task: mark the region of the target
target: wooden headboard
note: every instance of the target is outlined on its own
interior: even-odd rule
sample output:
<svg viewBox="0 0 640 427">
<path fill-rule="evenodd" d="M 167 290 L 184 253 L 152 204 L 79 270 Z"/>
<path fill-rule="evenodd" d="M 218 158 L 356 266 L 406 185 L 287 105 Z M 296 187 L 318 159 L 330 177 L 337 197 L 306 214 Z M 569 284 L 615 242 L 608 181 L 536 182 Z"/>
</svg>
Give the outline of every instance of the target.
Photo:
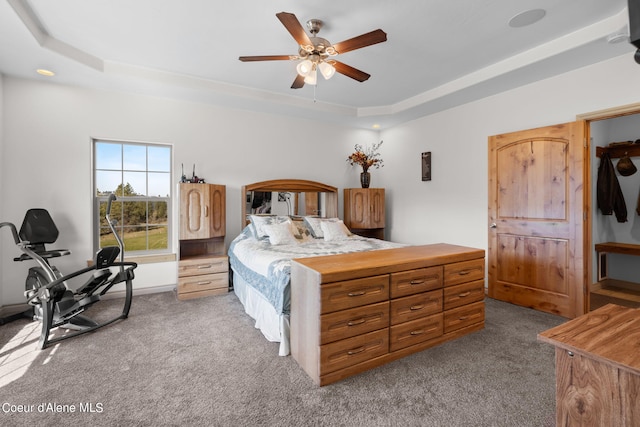
<svg viewBox="0 0 640 427">
<path fill-rule="evenodd" d="M 325 216 L 330 217 L 338 217 L 338 192 L 337 188 L 323 183 L 308 180 L 292 179 L 278 179 L 273 180 L 258 182 L 242 186 L 241 191 L 241 224 L 248 224 L 247 219 L 247 196 L 248 192 L 280 192 L 303 193 L 326 193 L 325 210 Z M 297 205 L 297 194 L 296 199 L 295 205 Z"/>
</svg>

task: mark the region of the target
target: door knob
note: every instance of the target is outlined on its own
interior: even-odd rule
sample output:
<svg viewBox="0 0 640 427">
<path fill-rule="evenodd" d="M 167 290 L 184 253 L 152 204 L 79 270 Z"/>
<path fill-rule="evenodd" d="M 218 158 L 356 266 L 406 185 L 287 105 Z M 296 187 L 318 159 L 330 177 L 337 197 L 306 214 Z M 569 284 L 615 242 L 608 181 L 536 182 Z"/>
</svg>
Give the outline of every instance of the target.
<svg viewBox="0 0 640 427">
<path fill-rule="evenodd" d="M 495 223 L 491 223 L 490 228 L 494 229 L 497 228 L 497 224 Z"/>
</svg>

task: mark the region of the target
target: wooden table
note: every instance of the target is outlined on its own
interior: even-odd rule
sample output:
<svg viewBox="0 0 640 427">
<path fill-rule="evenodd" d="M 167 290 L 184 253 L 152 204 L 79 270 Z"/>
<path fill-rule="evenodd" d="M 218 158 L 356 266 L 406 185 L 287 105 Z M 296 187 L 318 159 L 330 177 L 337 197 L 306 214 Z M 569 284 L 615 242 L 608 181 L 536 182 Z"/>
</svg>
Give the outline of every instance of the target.
<svg viewBox="0 0 640 427">
<path fill-rule="evenodd" d="M 640 310 L 611 304 L 607 304 L 603 307 L 539 334 L 538 339 L 556 346 L 556 426 L 640 426 Z"/>
</svg>

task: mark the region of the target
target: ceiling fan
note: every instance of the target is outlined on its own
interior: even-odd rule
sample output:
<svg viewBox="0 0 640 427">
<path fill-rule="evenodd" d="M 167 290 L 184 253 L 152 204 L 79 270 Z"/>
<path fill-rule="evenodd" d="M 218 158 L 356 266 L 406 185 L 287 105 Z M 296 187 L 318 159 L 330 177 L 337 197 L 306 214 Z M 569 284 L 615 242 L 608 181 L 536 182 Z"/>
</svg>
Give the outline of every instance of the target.
<svg viewBox="0 0 640 427">
<path fill-rule="evenodd" d="M 306 23 L 312 37 L 309 37 L 294 14 L 285 12 L 276 13 L 277 17 L 293 37 L 299 45 L 298 55 L 239 56 L 239 60 L 244 62 L 282 60 L 300 60 L 296 68 L 298 73 L 291 87 L 295 89 L 302 88 L 305 84 L 316 85 L 318 70 L 325 79 L 329 79 L 337 72 L 360 82 L 366 81 L 371 75 L 332 58 L 337 55 L 386 41 L 386 33 L 380 29 L 334 44 L 317 35 L 324 23 L 318 19 L 311 19 Z"/>
</svg>

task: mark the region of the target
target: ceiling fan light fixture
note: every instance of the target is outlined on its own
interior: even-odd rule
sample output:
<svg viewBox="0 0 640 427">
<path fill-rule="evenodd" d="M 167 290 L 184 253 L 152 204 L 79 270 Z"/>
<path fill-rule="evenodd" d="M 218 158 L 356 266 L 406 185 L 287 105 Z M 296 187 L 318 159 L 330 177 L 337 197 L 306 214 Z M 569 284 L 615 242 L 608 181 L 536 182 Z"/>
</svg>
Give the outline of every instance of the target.
<svg viewBox="0 0 640 427">
<path fill-rule="evenodd" d="M 306 77 L 310 74 L 313 69 L 313 62 L 308 59 L 304 59 L 306 60 L 301 61 L 296 67 L 298 74 Z"/>
<path fill-rule="evenodd" d="M 318 64 L 318 67 L 322 75 L 325 79 L 326 80 L 330 79 L 335 73 L 335 71 L 336 71 L 334 66 L 328 63 L 323 61 Z"/>
<path fill-rule="evenodd" d="M 316 85 L 317 81 L 317 73 L 315 67 L 314 67 L 312 71 L 306 76 L 305 77 L 304 82 L 307 84 L 312 85 Z"/>
<path fill-rule="evenodd" d="M 333 56 L 387 41 L 387 34 L 380 29 L 374 30 L 340 42 L 334 45 L 327 40 L 317 36 L 323 24 L 321 20 L 315 19 L 309 20 L 307 24 L 311 36 L 308 35 L 298 19 L 293 13 L 281 12 L 275 15 L 298 44 L 298 55 L 272 55 L 240 56 L 239 60 L 243 62 L 292 60 L 297 61 L 296 68 L 297 74 L 291 86 L 292 89 L 301 89 L 305 84 L 316 85 L 318 69 L 326 80 L 330 79 L 336 72 L 360 82 L 366 81 L 370 75 L 353 67 L 329 58 Z"/>
</svg>

